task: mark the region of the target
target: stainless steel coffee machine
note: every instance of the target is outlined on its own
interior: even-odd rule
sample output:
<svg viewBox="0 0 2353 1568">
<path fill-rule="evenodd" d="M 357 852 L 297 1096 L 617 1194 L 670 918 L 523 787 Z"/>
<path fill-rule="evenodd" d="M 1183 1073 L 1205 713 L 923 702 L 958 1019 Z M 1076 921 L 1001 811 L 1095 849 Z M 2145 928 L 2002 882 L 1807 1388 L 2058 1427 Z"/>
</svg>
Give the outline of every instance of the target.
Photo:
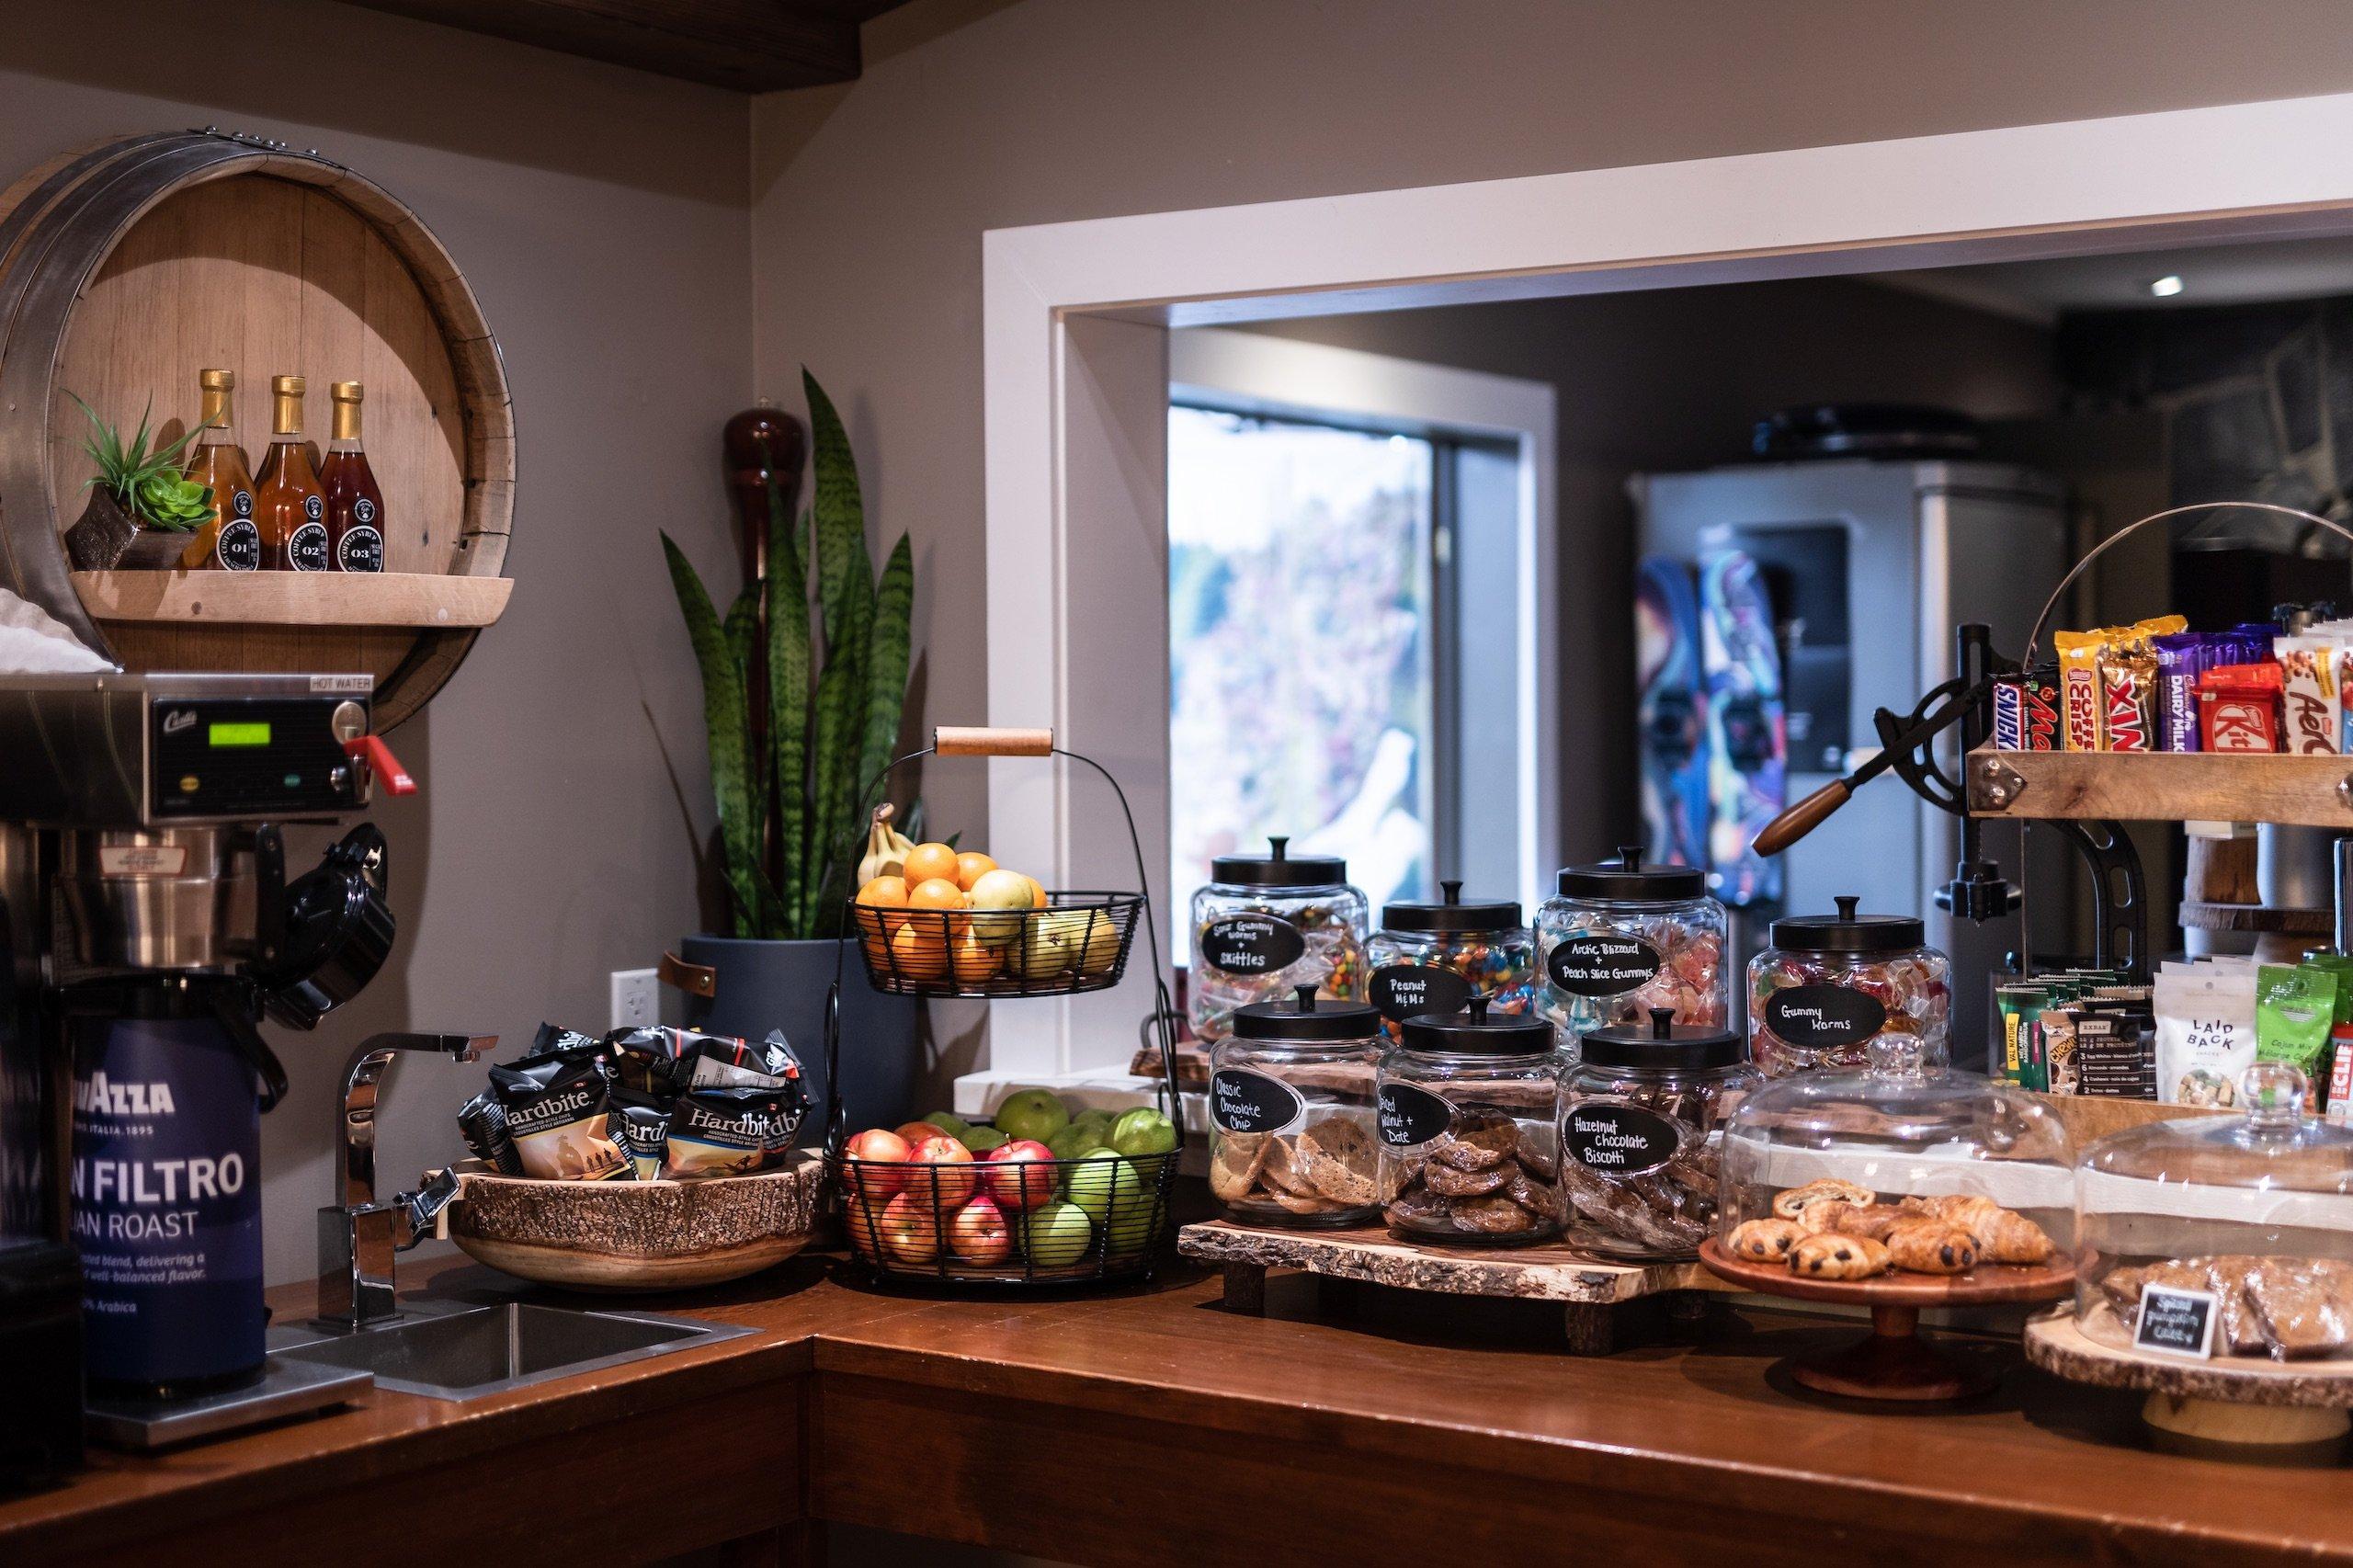
<svg viewBox="0 0 2353 1568">
<path fill-rule="evenodd" d="M 273 1415 L 316 1401 L 317 1390 L 257 1390 L 264 1360 L 257 1117 L 284 1092 L 285 1076 L 256 1026 L 262 1017 L 303 1029 L 368 983 L 392 949 L 384 839 L 370 824 L 354 826 L 309 873 L 288 880 L 285 824 L 338 824 L 367 805 L 373 787 L 415 788 L 371 729 L 369 676 L 107 674 L 0 675 L 0 1362 L 29 1373 L 0 1381 L 0 1471 L 70 1463 L 78 1451 L 86 1390 L 92 1411 L 184 1410 L 208 1399 Z"/>
</svg>

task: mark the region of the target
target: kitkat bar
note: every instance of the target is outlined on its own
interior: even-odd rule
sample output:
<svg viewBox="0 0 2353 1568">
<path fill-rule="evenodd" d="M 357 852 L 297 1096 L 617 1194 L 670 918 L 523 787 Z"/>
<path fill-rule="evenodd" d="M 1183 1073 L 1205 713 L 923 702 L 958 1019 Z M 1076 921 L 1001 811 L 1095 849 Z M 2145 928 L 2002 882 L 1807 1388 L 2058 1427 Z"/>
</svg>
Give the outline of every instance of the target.
<svg viewBox="0 0 2353 1568">
<path fill-rule="evenodd" d="M 2274 645 L 2281 679 L 2280 750 L 2298 755 L 2339 754 L 2342 713 L 2336 685 L 2337 640 L 2325 636 L 2299 635 L 2279 637 Z"/>
<path fill-rule="evenodd" d="M 2278 663 L 2220 665 L 2203 672 L 2198 684 L 2203 750 L 2221 753 L 2272 753 L 2279 750 L 2282 674 Z"/>
<path fill-rule="evenodd" d="M 2110 637 L 2108 632 L 2096 631 L 2081 632 L 2060 631 L 2053 638 L 2061 676 L 2063 707 L 2063 748 L 2089 752 L 2104 749 L 2098 654 Z"/>
</svg>

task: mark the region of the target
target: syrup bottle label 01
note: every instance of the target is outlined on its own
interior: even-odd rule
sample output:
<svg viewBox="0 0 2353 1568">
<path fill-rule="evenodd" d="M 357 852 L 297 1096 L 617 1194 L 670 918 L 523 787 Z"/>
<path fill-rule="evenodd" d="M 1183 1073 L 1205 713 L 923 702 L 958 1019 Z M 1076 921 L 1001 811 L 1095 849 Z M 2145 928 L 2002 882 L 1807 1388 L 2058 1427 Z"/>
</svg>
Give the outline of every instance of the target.
<svg viewBox="0 0 2353 1568">
<path fill-rule="evenodd" d="M 1654 1111 L 1622 1101 L 1597 1099 L 1581 1102 L 1569 1109 L 1563 1123 L 1563 1145 L 1568 1156 L 1597 1174 L 1623 1178 L 1643 1175 L 1664 1166 L 1680 1149 L 1683 1135 L 1680 1124 Z"/>
<path fill-rule="evenodd" d="M 1443 1096 L 1412 1085 L 1392 1082 L 1380 1086 L 1377 1102 L 1377 1126 L 1381 1143 L 1399 1152 L 1420 1147 L 1445 1133 L 1452 1122 L 1456 1108 Z"/>
<path fill-rule="evenodd" d="M 1303 1096 L 1288 1084 L 1269 1074 L 1247 1068 L 1227 1068 L 1215 1071 L 1211 1079 L 1210 1113 L 1216 1127 L 1233 1133 L 1286 1133 L 1297 1131 L 1305 1121 L 1306 1108 Z"/>
<path fill-rule="evenodd" d="M 1552 948 L 1545 961 L 1553 986 L 1571 994 L 1590 997 L 1614 996 L 1638 988 L 1657 975 L 1665 961 L 1658 949 L 1639 936 L 1590 932 L 1570 936 Z"/>
<path fill-rule="evenodd" d="M 1299 930 L 1287 920 L 1269 915 L 1253 913 L 1226 915 L 1204 924 L 1196 947 L 1202 961 L 1211 968 L 1234 974 L 1254 975 L 1277 973 L 1298 960 L 1305 951 L 1305 941 Z"/>
<path fill-rule="evenodd" d="M 1464 1011 L 1472 994 L 1471 985 L 1458 974 L 1448 970 L 1409 963 L 1385 965 L 1374 971 L 1370 981 L 1370 999 L 1385 1018 L 1399 1022 L 1413 1017 L 1433 1014 L 1449 1016 Z"/>
<path fill-rule="evenodd" d="M 1773 992 L 1765 998 L 1762 1012 L 1767 1028 L 1792 1047 L 1807 1050 L 1838 1049 L 1861 1043 L 1878 1033 L 1887 1019 L 1884 1005 L 1864 993 L 1832 983 L 1801 984 Z"/>
<path fill-rule="evenodd" d="M 250 517 L 251 497 L 241 491 L 235 498 L 240 505 L 237 515 L 224 521 L 216 538 L 214 555 L 219 567 L 233 572 L 256 572 L 261 564 L 262 552 L 258 528 Z"/>
</svg>

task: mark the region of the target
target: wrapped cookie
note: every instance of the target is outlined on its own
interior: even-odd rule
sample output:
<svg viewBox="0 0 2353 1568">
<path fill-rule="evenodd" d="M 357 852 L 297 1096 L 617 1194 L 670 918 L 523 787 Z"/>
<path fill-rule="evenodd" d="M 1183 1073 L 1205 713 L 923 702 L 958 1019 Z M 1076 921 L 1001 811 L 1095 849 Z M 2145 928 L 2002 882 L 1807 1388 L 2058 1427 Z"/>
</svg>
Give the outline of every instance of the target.
<svg viewBox="0 0 2353 1568">
<path fill-rule="evenodd" d="M 1556 1116 L 1559 1056 L 1553 1026 L 1540 1017 L 1489 1014 L 1484 997 L 1473 997 L 1467 1012 L 1446 1017 L 1427 1015 L 1404 1021 L 1402 1041 L 1382 1059 L 1379 1079 L 1380 1193 L 1384 1218 L 1392 1231 L 1414 1239 L 1490 1245 L 1521 1244 L 1551 1238 L 1561 1230 L 1563 1210 Z"/>
<path fill-rule="evenodd" d="M 1371 1122 L 1376 1043 L 1382 1024 L 1377 1008 L 1363 1003 L 1319 1000 L 1313 987 L 1302 987 L 1291 1001 L 1245 1005 L 1232 1016 L 1233 1033 L 1212 1049 L 1210 1089 L 1211 1190 L 1232 1216 L 1245 1222 L 1322 1227 L 1360 1224 L 1378 1216 L 1378 1153 Z"/>
</svg>

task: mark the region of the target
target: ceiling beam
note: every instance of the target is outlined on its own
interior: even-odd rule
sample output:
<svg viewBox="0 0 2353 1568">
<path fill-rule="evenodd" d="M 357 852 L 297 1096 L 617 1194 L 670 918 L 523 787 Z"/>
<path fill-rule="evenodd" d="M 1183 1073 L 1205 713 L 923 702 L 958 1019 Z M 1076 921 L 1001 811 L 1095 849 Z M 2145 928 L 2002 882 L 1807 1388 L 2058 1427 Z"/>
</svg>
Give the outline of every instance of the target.
<svg viewBox="0 0 2353 1568">
<path fill-rule="evenodd" d="M 890 7 L 897 0 L 355 0 L 368 7 L 713 85 L 759 92 L 855 80 L 860 72 L 859 22 Z"/>
</svg>

